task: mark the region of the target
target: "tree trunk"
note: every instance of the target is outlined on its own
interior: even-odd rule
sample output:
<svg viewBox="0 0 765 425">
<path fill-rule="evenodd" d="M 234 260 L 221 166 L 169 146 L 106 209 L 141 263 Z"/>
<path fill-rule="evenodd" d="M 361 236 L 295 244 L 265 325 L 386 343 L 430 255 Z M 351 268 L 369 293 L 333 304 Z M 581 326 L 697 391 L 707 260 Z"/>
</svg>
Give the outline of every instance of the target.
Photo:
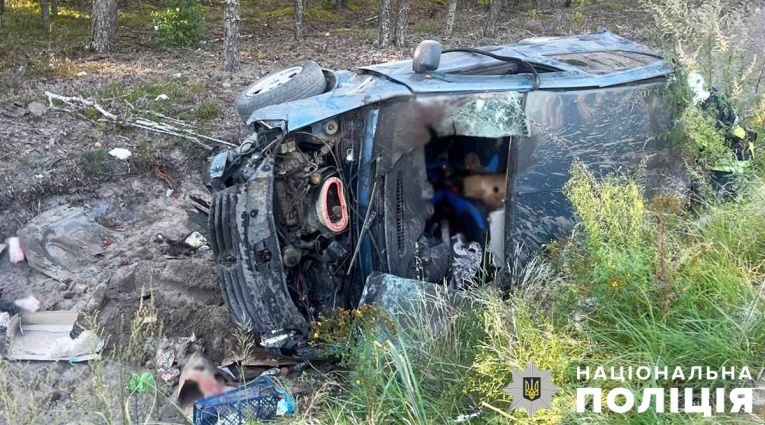
<svg viewBox="0 0 765 425">
<path fill-rule="evenodd" d="M 452 33 L 456 17 L 456 12 L 458 0 L 449 0 L 445 30 L 445 36 L 449 37 Z"/>
<path fill-rule="evenodd" d="M 51 0 L 50 6 L 51 12 L 51 16 L 55 18 L 58 17 L 58 0 Z"/>
<path fill-rule="evenodd" d="M 388 46 L 390 39 L 390 20 L 391 4 L 391 0 L 380 0 L 379 27 L 378 44 L 383 48 Z"/>
<path fill-rule="evenodd" d="M 408 42 L 408 16 L 410 5 L 410 0 L 398 0 L 397 15 L 395 33 L 395 44 L 398 46 L 406 46 Z"/>
<path fill-rule="evenodd" d="M 50 18 L 47 0 L 40 0 L 42 19 L 43 27 L 47 33 L 50 27 Z"/>
<path fill-rule="evenodd" d="M 301 42 L 304 40 L 303 29 L 304 7 L 302 0 L 294 0 L 294 36 L 296 41 Z"/>
<path fill-rule="evenodd" d="M 489 15 L 486 24 L 484 34 L 485 37 L 489 37 L 491 38 L 496 37 L 496 33 L 497 21 L 501 10 L 502 0 L 490 0 L 490 6 Z"/>
<path fill-rule="evenodd" d="M 117 0 L 93 0 L 91 24 L 92 28 L 90 47 L 93 51 L 100 53 L 112 52 L 115 48 L 116 42 L 117 20 Z"/>
<path fill-rule="evenodd" d="M 239 58 L 238 54 L 239 44 L 239 34 L 238 23 L 240 19 L 240 0 L 225 0 L 224 7 L 224 70 L 230 72 L 234 72 L 239 70 Z"/>
</svg>

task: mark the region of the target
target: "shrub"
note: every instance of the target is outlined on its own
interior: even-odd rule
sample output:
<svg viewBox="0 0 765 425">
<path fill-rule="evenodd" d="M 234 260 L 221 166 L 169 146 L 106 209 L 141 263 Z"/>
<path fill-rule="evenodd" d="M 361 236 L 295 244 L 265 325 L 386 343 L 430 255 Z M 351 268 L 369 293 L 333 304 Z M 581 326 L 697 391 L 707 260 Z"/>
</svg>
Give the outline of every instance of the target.
<svg viewBox="0 0 765 425">
<path fill-rule="evenodd" d="M 196 118 L 203 120 L 208 120 L 216 118 L 220 115 L 221 111 L 220 107 L 217 103 L 211 102 L 204 102 L 195 108 L 194 114 Z"/>
<path fill-rule="evenodd" d="M 108 174 L 112 171 L 113 165 L 113 158 L 108 153 L 107 149 L 103 148 L 96 148 L 98 149 L 89 150 L 82 153 L 82 159 L 86 169 L 91 173 L 96 174 Z"/>
<path fill-rule="evenodd" d="M 355 312 L 343 312 L 316 325 L 313 344 L 341 358 L 341 364 L 346 370 L 340 373 L 343 396 L 326 400 L 324 410 L 334 423 L 449 423 L 460 414 L 472 409 L 474 402 L 467 394 L 466 382 L 481 333 L 481 324 L 473 310 L 452 305 L 446 295 L 439 293 L 436 297 L 421 300 L 429 303 L 427 308 L 416 308 L 394 318 L 375 307 L 363 306 Z M 434 314 L 440 318 L 437 329 L 433 328 Z M 401 323 L 414 324 L 419 326 L 405 326 Z"/>
<path fill-rule="evenodd" d="M 163 47 L 174 46 L 194 46 L 198 44 L 199 40 L 205 33 L 204 20 L 199 2 L 196 0 L 168 0 L 167 6 L 164 11 L 157 12 L 153 12 L 153 20 L 154 30 L 153 39 L 156 44 Z"/>
</svg>

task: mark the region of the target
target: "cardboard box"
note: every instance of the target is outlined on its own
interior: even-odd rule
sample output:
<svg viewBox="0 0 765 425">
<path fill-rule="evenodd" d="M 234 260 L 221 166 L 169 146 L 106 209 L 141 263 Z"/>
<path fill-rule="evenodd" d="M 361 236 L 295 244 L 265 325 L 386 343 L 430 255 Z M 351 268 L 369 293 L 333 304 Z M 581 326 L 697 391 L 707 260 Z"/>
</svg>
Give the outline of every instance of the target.
<svg viewBox="0 0 765 425">
<path fill-rule="evenodd" d="M 78 316 L 77 311 L 46 311 L 12 316 L 7 331 L 7 346 L 8 358 L 12 360 L 62 361 L 79 362 L 99 358 L 104 342 L 90 331 L 84 331 L 75 339 L 70 338 L 70 333 L 73 329 Z"/>
</svg>

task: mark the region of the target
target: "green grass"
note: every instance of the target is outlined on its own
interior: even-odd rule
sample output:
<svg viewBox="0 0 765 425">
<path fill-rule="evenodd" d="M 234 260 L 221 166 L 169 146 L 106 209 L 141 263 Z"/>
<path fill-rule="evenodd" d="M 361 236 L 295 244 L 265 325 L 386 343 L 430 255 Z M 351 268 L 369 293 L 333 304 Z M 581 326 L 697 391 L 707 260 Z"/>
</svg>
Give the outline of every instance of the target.
<svg viewBox="0 0 765 425">
<path fill-rule="evenodd" d="M 82 161 L 88 171 L 94 174 L 107 174 L 111 172 L 113 168 L 113 158 L 108 153 L 107 149 L 103 148 L 98 148 L 96 149 L 88 150 L 82 153 Z"/>
<path fill-rule="evenodd" d="M 196 107 L 194 113 L 195 117 L 201 120 L 209 120 L 214 119 L 219 117 L 221 113 L 221 108 L 217 103 L 213 102 L 203 102 Z"/>
<path fill-rule="evenodd" d="M 205 88 L 203 84 L 190 81 L 187 77 L 172 77 L 142 80 L 128 84 L 116 82 L 100 88 L 92 92 L 82 93 L 85 97 L 94 97 L 103 101 L 115 101 L 119 103 L 128 102 L 135 107 L 165 114 L 169 113 L 178 114 L 190 112 L 192 107 L 196 104 L 203 95 Z M 217 116 L 215 109 L 211 102 L 204 102 L 199 105 L 202 109 L 201 114 L 206 119 L 211 119 Z M 157 99 L 162 94 L 167 95 L 168 99 Z"/>
</svg>

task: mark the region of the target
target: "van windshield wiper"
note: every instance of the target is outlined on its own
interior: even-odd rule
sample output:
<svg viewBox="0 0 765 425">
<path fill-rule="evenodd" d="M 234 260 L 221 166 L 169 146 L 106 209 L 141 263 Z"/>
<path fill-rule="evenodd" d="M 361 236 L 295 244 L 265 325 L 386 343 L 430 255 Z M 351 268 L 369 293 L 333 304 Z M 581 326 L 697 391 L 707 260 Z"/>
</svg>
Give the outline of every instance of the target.
<svg viewBox="0 0 765 425">
<path fill-rule="evenodd" d="M 534 77 L 534 84 L 532 90 L 537 90 L 540 86 L 540 76 L 534 65 L 527 61 L 516 57 L 505 56 L 499 55 L 483 50 L 472 48 L 455 48 L 451 49 L 444 49 L 441 54 L 453 52 L 461 52 L 477 54 L 487 56 L 500 61 L 521 65 L 525 65 L 530 70 Z"/>
</svg>

